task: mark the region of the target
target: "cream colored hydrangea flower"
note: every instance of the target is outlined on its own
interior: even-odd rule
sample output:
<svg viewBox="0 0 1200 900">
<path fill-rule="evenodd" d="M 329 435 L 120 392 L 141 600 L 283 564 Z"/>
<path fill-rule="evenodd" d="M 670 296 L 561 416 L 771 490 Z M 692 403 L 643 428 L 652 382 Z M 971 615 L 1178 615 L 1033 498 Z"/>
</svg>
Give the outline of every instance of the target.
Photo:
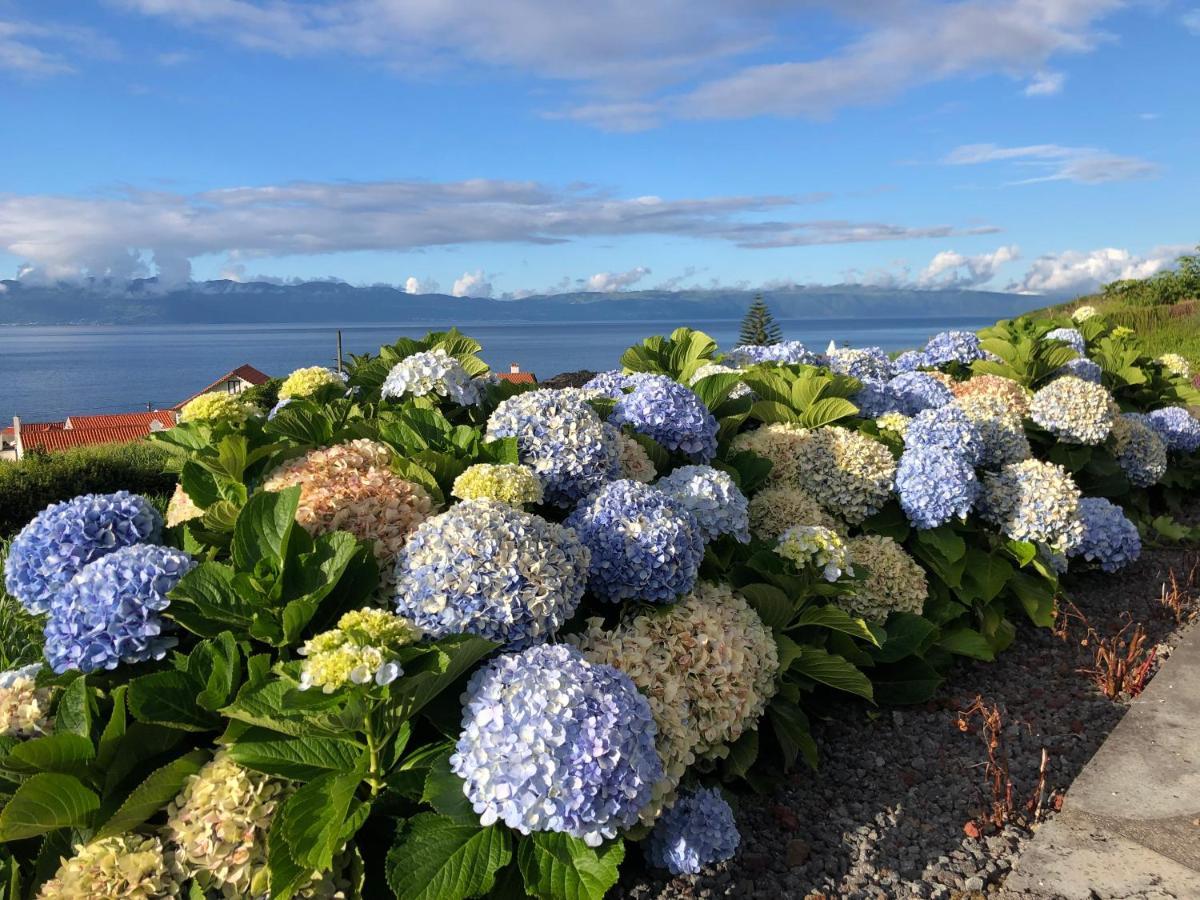
<svg viewBox="0 0 1200 900">
<path fill-rule="evenodd" d="M 826 581 L 835 582 L 844 574 L 854 576 L 847 544 L 836 531 L 820 526 L 796 525 L 789 528 L 779 537 L 775 550 L 778 555 L 793 562 L 800 569 L 811 566 L 820 571 Z"/>
<path fill-rule="evenodd" d="M 393 564 L 410 533 L 434 511 L 432 500 L 424 488 L 397 475 L 391 470 L 392 451 L 384 444 L 367 439 L 356 440 L 313 451 L 278 468 L 269 475 L 263 486 L 267 491 L 280 491 L 296 484 L 302 488 L 296 521 L 311 534 L 318 535 L 340 530 L 348 531 L 360 539 L 374 541 L 374 554 L 380 566 L 382 592 L 394 581 Z"/>
<path fill-rule="evenodd" d="M 1096 445 L 1104 442 L 1111 431 L 1114 420 L 1120 413 L 1109 391 L 1103 386 L 1072 376 L 1064 376 L 1055 379 L 1035 393 L 1030 406 L 1029 416 L 1033 421 L 1063 441 L 1087 445 Z"/>
<path fill-rule="evenodd" d="M 420 639 L 421 634 L 408 620 L 387 611 L 369 608 L 348 612 L 342 616 L 336 628 L 319 634 L 307 641 L 298 652 L 307 658 L 302 666 L 301 690 L 317 686 L 328 694 L 348 684 L 387 684 L 404 673 L 394 657 L 397 650 Z"/>
<path fill-rule="evenodd" d="M 832 516 L 804 489 L 785 484 L 767 485 L 749 501 L 749 520 L 752 534 L 763 540 L 774 541 L 787 529 L 795 525 L 815 525 L 840 530 L 843 526 Z"/>
<path fill-rule="evenodd" d="M 1076 323 L 1080 323 L 1092 318 L 1097 314 L 1097 310 L 1092 305 L 1084 305 L 1075 309 L 1071 316 Z"/>
<path fill-rule="evenodd" d="M 853 615 L 872 621 L 883 622 L 892 611 L 920 614 L 928 595 L 928 587 L 925 573 L 921 566 L 890 537 L 875 535 L 865 535 L 850 540 L 849 545 L 852 564 L 867 570 L 866 579 L 857 585 L 854 592 L 834 598 L 834 602 Z"/>
<path fill-rule="evenodd" d="M 724 755 L 725 747 L 755 726 L 775 692 L 778 657 L 774 638 L 751 607 L 727 586 L 702 582 L 669 610 L 644 613 L 622 623 L 614 631 L 604 631 L 602 619 L 590 619 L 586 631 L 575 639 L 588 660 L 610 664 L 626 673 L 648 698 L 658 728 L 657 747 L 664 764 L 665 778 L 656 788 L 652 802 L 642 812 L 643 821 L 650 822 L 672 802 L 674 790 L 688 766 L 697 759 Z"/>
<path fill-rule="evenodd" d="M 180 484 L 176 484 L 174 492 L 168 504 L 165 519 L 166 525 L 170 527 L 176 526 L 186 521 L 202 517 L 204 511 L 197 507 Z"/>
<path fill-rule="evenodd" d="M 829 512 L 851 524 L 856 524 L 876 512 L 887 502 L 893 486 L 896 469 L 896 461 L 886 446 L 873 438 L 856 431 L 831 426 L 815 429 L 798 448 L 799 485 L 810 491 Z"/>
<path fill-rule="evenodd" d="M 531 467 L 513 464 L 483 464 L 471 465 L 456 478 L 452 488 L 453 496 L 466 500 L 493 500 L 519 508 L 527 504 L 541 503 L 543 496 L 543 486 Z"/>
<path fill-rule="evenodd" d="M 37 688 L 35 679 L 42 666 L 40 662 L 22 668 L 0 673 L 0 735 L 8 737 L 29 738 L 49 733 L 52 729 L 52 723 L 49 717 L 51 691 L 48 687 Z"/>
<path fill-rule="evenodd" d="M 976 375 L 965 381 L 952 384 L 951 389 L 956 397 L 964 397 L 979 394 L 986 394 L 1001 398 L 1014 414 L 1023 417 L 1028 413 L 1030 398 L 1029 392 L 1016 381 L 1002 376 L 991 374 Z"/>
<path fill-rule="evenodd" d="M 799 465 L 799 448 L 808 439 L 809 431 L 797 425 L 786 423 L 770 423 L 753 430 L 737 435 L 731 443 L 731 449 L 736 452 L 750 451 L 770 461 L 773 466 L 768 476 L 771 483 L 782 483 L 799 484 L 801 480 Z"/>
<path fill-rule="evenodd" d="M 308 397 L 326 385 L 342 385 L 343 381 L 338 375 L 326 368 L 319 366 L 313 366 L 298 369 L 292 372 L 281 384 L 278 394 L 280 399 L 292 399 Z"/>
<path fill-rule="evenodd" d="M 650 483 L 657 476 L 657 470 L 643 446 L 634 438 L 622 432 L 617 432 L 617 439 L 621 477 L 644 483 Z"/>
<path fill-rule="evenodd" d="M 161 900 L 181 897 L 181 885 L 169 869 L 161 841 L 156 837 L 146 837 L 134 834 L 122 834 L 75 847 L 75 855 L 63 861 L 52 879 L 43 884 L 38 895 L 39 900 Z"/>
<path fill-rule="evenodd" d="M 895 411 L 891 411 L 883 414 L 876 418 L 875 423 L 882 430 L 887 430 L 899 435 L 903 436 L 910 421 L 910 417 Z"/>
<path fill-rule="evenodd" d="M 1174 353 L 1166 353 L 1159 357 L 1157 361 L 1168 371 L 1175 375 L 1185 378 L 1191 378 L 1190 362 L 1180 354 Z"/>
<path fill-rule="evenodd" d="M 180 422 L 217 423 L 224 422 L 237 423 L 246 419 L 256 410 L 253 406 L 234 395 L 218 392 L 211 392 L 200 395 L 187 403 L 179 413 Z"/>
<path fill-rule="evenodd" d="M 995 393 L 976 392 L 959 395 L 953 402 L 976 427 L 982 439 L 983 449 L 979 464 L 988 467 L 996 467 L 1030 458 L 1031 450 L 1024 428 L 1021 416 L 1014 411 L 1007 398 Z"/>
<path fill-rule="evenodd" d="M 220 751 L 216 757 L 188 779 L 183 790 L 169 806 L 165 833 L 174 848 L 174 859 L 186 877 L 193 877 L 201 888 L 219 891 L 225 898 L 238 898 L 265 892 L 267 884 L 267 835 L 274 817 L 291 790 L 287 782 L 245 769 Z"/>
</svg>

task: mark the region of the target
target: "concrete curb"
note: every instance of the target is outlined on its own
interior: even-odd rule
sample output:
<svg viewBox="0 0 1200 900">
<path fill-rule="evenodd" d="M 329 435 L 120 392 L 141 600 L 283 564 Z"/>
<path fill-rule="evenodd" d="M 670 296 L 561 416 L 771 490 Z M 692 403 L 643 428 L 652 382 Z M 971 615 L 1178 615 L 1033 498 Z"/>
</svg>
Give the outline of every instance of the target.
<svg viewBox="0 0 1200 900">
<path fill-rule="evenodd" d="M 1060 813 L 1041 827 L 1024 851 L 1004 886 L 1007 890 L 1070 900 L 1145 898 L 1149 900 L 1200 898 L 1200 627 L 1193 626 L 1071 786 Z"/>
</svg>

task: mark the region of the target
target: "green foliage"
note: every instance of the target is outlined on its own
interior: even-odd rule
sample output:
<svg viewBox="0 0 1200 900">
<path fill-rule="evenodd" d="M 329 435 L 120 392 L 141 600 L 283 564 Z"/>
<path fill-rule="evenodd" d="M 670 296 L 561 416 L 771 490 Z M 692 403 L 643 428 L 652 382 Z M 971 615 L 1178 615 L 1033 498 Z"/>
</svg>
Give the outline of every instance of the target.
<svg viewBox="0 0 1200 900">
<path fill-rule="evenodd" d="M 741 324 L 739 335 L 739 344 L 746 345 L 771 345 L 780 343 L 782 339 L 782 332 L 772 315 L 761 294 L 757 294 L 750 306 Z"/>
</svg>

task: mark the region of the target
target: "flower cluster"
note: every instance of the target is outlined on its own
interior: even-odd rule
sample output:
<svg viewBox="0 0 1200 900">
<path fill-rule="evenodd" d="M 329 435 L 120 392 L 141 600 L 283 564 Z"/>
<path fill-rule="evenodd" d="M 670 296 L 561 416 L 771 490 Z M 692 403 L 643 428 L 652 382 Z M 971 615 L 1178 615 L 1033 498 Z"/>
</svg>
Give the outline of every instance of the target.
<svg viewBox="0 0 1200 900">
<path fill-rule="evenodd" d="M 87 494 L 49 506 L 20 531 L 11 543 L 6 564 L 5 588 L 29 612 L 39 614 L 48 611 L 54 594 L 86 565 L 120 548 L 148 541 L 156 541 L 161 537 L 162 519 L 152 505 L 143 498 L 125 491 L 109 494 Z"/>
<path fill-rule="evenodd" d="M 1097 497 L 1086 497 L 1080 500 L 1078 513 L 1082 524 L 1082 538 L 1069 554 L 1098 564 L 1103 571 L 1111 573 L 1119 570 L 1137 559 L 1141 552 L 1141 542 L 1137 528 L 1126 516 L 1122 509 L 1106 499 Z"/>
<path fill-rule="evenodd" d="M 287 798 L 288 788 L 285 782 L 243 768 L 221 751 L 215 757 L 187 780 L 182 791 L 169 805 L 165 832 L 174 848 L 173 856 L 185 877 L 192 878 L 201 889 L 217 891 L 229 898 L 265 894 L 267 884 L 267 835 L 278 808 Z"/>
<path fill-rule="evenodd" d="M 1155 484 L 1166 474 L 1168 463 L 1166 446 L 1158 434 L 1139 414 L 1125 414 L 1115 418 L 1110 438 L 1117 461 L 1132 486 L 1144 488 Z"/>
<path fill-rule="evenodd" d="M 957 404 L 953 404 L 923 411 L 912 418 L 904 432 L 904 441 L 906 450 L 921 448 L 960 456 L 970 466 L 978 465 L 984 454 L 984 442 L 979 430 L 974 423 Z"/>
<path fill-rule="evenodd" d="M 656 730 L 650 707 L 628 676 L 607 665 L 588 663 L 574 646 L 542 645 L 499 656 L 473 674 L 466 688 L 462 730 L 450 762 L 451 769 L 465 781 L 465 792 L 484 827 L 500 821 L 523 834 L 541 831 L 564 832 L 595 846 L 637 822 L 639 813 L 664 773 L 654 745 Z"/>
<path fill-rule="evenodd" d="M 1170 453 L 1190 454 L 1200 448 L 1200 423 L 1184 407 L 1166 407 L 1146 414 L 1144 420 L 1158 435 Z"/>
<path fill-rule="evenodd" d="M 608 485 L 582 503 L 566 520 L 566 526 L 575 530 L 591 553 L 587 588 L 600 599 L 613 602 L 631 598 L 664 603 L 671 602 L 694 586 L 704 552 L 704 535 L 692 514 L 663 492 L 639 482 L 619 480 Z"/>
<path fill-rule="evenodd" d="M 407 395 L 417 397 L 430 396 L 445 398 L 464 406 L 475 405 L 480 399 L 479 386 L 467 372 L 460 361 L 440 347 L 432 350 L 415 353 L 401 360 L 393 366 L 382 385 L 381 394 L 383 398 L 399 399 Z"/>
<path fill-rule="evenodd" d="M 740 345 L 733 348 L 724 358 L 725 362 L 742 367 L 764 363 L 817 365 L 820 360 L 819 355 L 808 350 L 801 342 L 792 340 L 769 345 Z"/>
<path fill-rule="evenodd" d="M 1087 382 L 1097 384 L 1101 382 L 1103 374 L 1102 367 L 1097 363 L 1085 357 L 1076 357 L 1066 363 L 1057 370 L 1056 377 L 1073 376 Z"/>
<path fill-rule="evenodd" d="M 778 555 L 793 562 L 798 568 L 812 567 L 820 571 L 823 578 L 830 582 L 835 582 L 844 574 L 853 575 L 847 544 L 839 533 L 830 528 L 818 525 L 792 525 L 779 536 L 775 549 Z"/>
<path fill-rule="evenodd" d="M 504 504 L 485 500 L 467 500 L 424 522 L 415 531 L 397 559 L 395 595 L 397 611 L 425 633 L 435 637 L 468 632 L 516 647 L 553 634 L 574 612 L 585 590 L 590 554 L 573 530 Z"/>
<path fill-rule="evenodd" d="M 899 412 L 888 412 L 881 415 L 875 419 L 875 424 L 879 429 L 890 431 L 902 437 L 903 437 L 912 418 Z"/>
<path fill-rule="evenodd" d="M 829 354 L 828 365 L 832 371 L 862 380 L 887 381 L 897 373 L 887 354 L 877 347 L 859 348 L 836 348 Z"/>
<path fill-rule="evenodd" d="M 952 363 L 967 365 L 974 361 L 985 357 L 979 339 L 974 333 L 966 331 L 945 331 L 934 335 L 925 346 L 923 353 L 927 365 L 935 367 Z"/>
<path fill-rule="evenodd" d="M 667 611 L 636 615 L 607 632 L 600 618 L 589 619 L 586 630 L 576 640 L 587 660 L 620 668 L 647 697 L 658 729 L 656 746 L 664 767 L 664 779 L 655 789 L 653 803 L 641 810 L 644 821 L 656 817 L 686 770 L 698 758 L 709 757 L 754 727 L 774 693 L 778 659 L 774 638 L 751 607 L 727 586 L 700 582 L 693 591 Z"/>
<path fill-rule="evenodd" d="M 979 484 L 973 467 L 962 454 L 934 447 L 916 446 L 905 450 L 900 459 L 896 474 L 896 489 L 901 507 L 911 524 L 918 529 L 931 529 L 956 519 L 965 520 L 973 507 L 979 493 Z"/>
<path fill-rule="evenodd" d="M 901 353 L 893 360 L 893 368 L 897 373 L 912 372 L 922 368 L 928 366 L 929 362 L 924 353 L 920 351 L 909 350 Z"/>
<path fill-rule="evenodd" d="M 165 519 L 167 526 L 174 527 L 191 520 L 202 517 L 204 512 L 194 503 L 181 484 L 176 484 L 173 494 L 168 503 Z"/>
<path fill-rule="evenodd" d="M 740 491 L 728 473 L 706 466 L 685 466 L 676 469 L 657 483 L 655 487 L 669 495 L 681 506 L 692 514 L 705 540 L 711 541 L 723 534 L 731 535 L 740 542 L 746 543 L 750 540 L 747 498 Z"/>
<path fill-rule="evenodd" d="M 1057 464 L 1031 459 L 1003 466 L 999 472 L 985 474 L 979 510 L 984 519 L 1000 527 L 1003 533 L 1011 539 L 1045 544 L 1055 552 L 1068 552 L 1077 545 L 1082 535 L 1082 527 L 1078 517 L 1080 491 L 1066 470 Z"/>
<path fill-rule="evenodd" d="M 878 535 L 865 535 L 849 540 L 850 558 L 857 571 L 859 567 L 867 571 L 865 579 L 856 584 L 854 591 L 835 597 L 834 602 L 853 615 L 875 622 L 884 622 L 892 611 L 921 614 L 928 594 L 928 587 L 924 569 L 891 538 Z"/>
<path fill-rule="evenodd" d="M 1076 351 L 1081 356 L 1085 354 L 1086 350 L 1086 342 L 1082 335 L 1078 330 L 1070 328 L 1057 328 L 1047 332 L 1042 339 L 1049 341 L 1058 341 L 1066 344 Z"/>
<path fill-rule="evenodd" d="M 531 467 L 543 484 L 546 502 L 562 507 L 569 507 L 620 474 L 620 449 L 614 429 L 607 429 L 580 391 L 543 389 L 517 395 L 501 402 L 488 420 L 486 436 L 489 440 L 516 437 L 521 462 Z"/>
<path fill-rule="evenodd" d="M 387 445 L 364 438 L 314 450 L 275 469 L 264 481 L 263 489 L 276 492 L 298 485 L 301 490 L 296 522 L 314 537 L 340 530 L 349 532 L 359 539 L 373 542 L 374 555 L 379 563 L 384 588 L 389 584 L 393 563 L 410 534 L 432 511 L 433 503 L 425 488 L 394 473 L 391 467 L 393 453 Z"/>
<path fill-rule="evenodd" d="M 1023 417 L 1027 414 L 1029 406 L 1029 395 L 1025 388 L 1014 380 L 1001 376 L 990 374 L 973 375 L 969 380 L 952 384 L 950 389 L 958 399 L 979 394 L 994 396 L 1004 401 L 1011 411 L 1019 417 Z"/>
<path fill-rule="evenodd" d="M 812 495 L 802 488 L 783 483 L 768 485 L 756 493 L 749 503 L 748 509 L 750 529 L 753 535 L 767 541 L 774 541 L 792 525 L 811 525 L 822 526 L 836 531 L 840 527 L 836 519 L 828 513 Z"/>
<path fill-rule="evenodd" d="M 279 388 L 278 395 L 280 399 L 291 399 L 309 397 L 325 386 L 331 385 L 344 386 L 344 377 L 340 374 L 320 366 L 299 368 L 286 377 Z"/>
<path fill-rule="evenodd" d="M 75 855 L 63 860 L 54 877 L 43 884 L 37 896 L 39 900 L 161 900 L 183 897 L 179 876 L 168 863 L 161 839 L 126 833 L 75 846 Z"/>
<path fill-rule="evenodd" d="M 388 684 L 404 673 L 395 658 L 396 651 L 418 640 L 422 635 L 407 620 L 382 610 L 366 608 L 348 612 L 340 618 L 336 628 L 319 634 L 307 641 L 298 652 L 306 658 L 301 670 L 300 689 L 306 690 L 314 686 L 321 687 L 324 693 L 331 693 L 348 684 Z"/>
<path fill-rule="evenodd" d="M 887 390 L 894 402 L 890 411 L 896 411 L 908 416 L 912 416 L 927 409 L 944 406 L 954 398 L 951 390 L 938 380 L 927 373 L 919 372 L 902 372 L 887 382 Z"/>
<path fill-rule="evenodd" d="M 615 399 L 623 395 L 627 390 L 632 388 L 640 381 L 648 377 L 655 377 L 644 373 L 629 373 L 619 370 L 607 370 L 596 374 L 582 386 L 582 391 L 588 394 L 597 394 Z"/>
<path fill-rule="evenodd" d="M 49 714 L 51 695 L 51 689 L 37 687 L 36 678 L 42 667 L 40 662 L 20 668 L 0 673 L 0 737 L 28 738 L 48 733 L 53 728 Z"/>
<path fill-rule="evenodd" d="M 614 425 L 629 425 L 634 431 L 649 436 L 668 450 L 681 452 L 694 461 L 707 462 L 716 454 L 718 423 L 696 394 L 688 388 L 664 376 L 651 376 L 639 380 L 630 392 L 619 397 L 610 419 Z"/>
<path fill-rule="evenodd" d="M 811 492 L 830 512 L 851 524 L 856 524 L 876 512 L 886 503 L 892 489 L 896 467 L 895 461 L 885 445 L 867 435 L 839 427 L 822 427 L 809 432 L 797 449 L 797 468 L 801 476 L 799 483 Z"/>
<path fill-rule="evenodd" d="M 1018 462 L 1029 457 L 1031 450 L 1020 415 L 1014 412 L 1005 399 L 994 393 L 977 392 L 964 394 L 953 402 L 975 427 L 981 439 L 981 452 L 978 465 L 990 468 L 996 468 L 1012 462 Z"/>
<path fill-rule="evenodd" d="M 769 475 L 770 483 L 800 484 L 801 479 L 799 450 L 809 439 L 810 431 L 792 423 L 768 423 L 756 429 L 738 434 L 731 443 L 731 450 L 735 452 L 751 452 L 769 461 L 772 465 Z"/>
<path fill-rule="evenodd" d="M 214 424 L 223 423 L 236 424 L 243 421 L 256 412 L 255 407 L 236 395 L 223 392 L 210 392 L 199 395 L 184 405 L 179 414 L 179 422 L 184 423 L 193 423 Z"/>
<path fill-rule="evenodd" d="M 1071 315 L 1072 320 L 1078 323 L 1082 323 L 1092 318 L 1097 314 L 1097 310 L 1092 305 L 1082 305 L 1074 310 Z"/>
<path fill-rule="evenodd" d="M 740 837 L 732 810 L 716 788 L 699 788 L 681 797 L 676 804 L 663 815 L 647 839 L 646 846 L 647 859 L 652 865 L 666 869 L 674 875 L 698 874 L 704 866 L 730 859 L 735 853 L 740 843 Z"/>
<path fill-rule="evenodd" d="M 619 477 L 645 483 L 652 482 L 657 475 L 657 470 L 644 447 L 634 438 L 618 430 L 614 429 L 617 433 L 615 438 L 619 452 Z"/>
<path fill-rule="evenodd" d="M 460 499 L 475 499 L 494 500 L 516 507 L 540 503 L 543 498 L 542 483 L 528 466 L 509 464 L 473 464 L 456 477 L 452 487 L 452 495 Z"/>
<path fill-rule="evenodd" d="M 56 674 L 75 669 L 86 673 L 101 669 L 115 669 L 120 662 L 136 663 L 162 658 L 168 649 L 177 643 L 176 638 L 163 634 L 169 628 L 160 615 L 169 605 L 167 595 L 195 564 L 189 555 L 173 548 L 150 545 L 134 545 L 113 552 L 85 566 L 54 596 L 45 628 L 45 657 Z"/>
<path fill-rule="evenodd" d="M 1169 372 L 1174 375 L 1187 379 L 1191 379 L 1191 370 L 1189 361 L 1181 355 L 1176 353 L 1167 353 L 1160 356 L 1157 360 L 1160 365 Z"/>
<path fill-rule="evenodd" d="M 1065 376 L 1056 379 L 1035 393 L 1030 406 L 1030 418 L 1037 424 L 1061 440 L 1075 444 L 1096 445 L 1103 443 L 1110 433 L 1117 410 L 1110 393 L 1104 387 L 1073 376 Z"/>
<path fill-rule="evenodd" d="M 889 391 L 887 382 L 871 380 L 866 380 L 861 383 L 861 387 L 850 400 L 858 409 L 858 415 L 863 418 L 874 418 L 884 413 L 895 409 L 896 403 Z"/>
</svg>

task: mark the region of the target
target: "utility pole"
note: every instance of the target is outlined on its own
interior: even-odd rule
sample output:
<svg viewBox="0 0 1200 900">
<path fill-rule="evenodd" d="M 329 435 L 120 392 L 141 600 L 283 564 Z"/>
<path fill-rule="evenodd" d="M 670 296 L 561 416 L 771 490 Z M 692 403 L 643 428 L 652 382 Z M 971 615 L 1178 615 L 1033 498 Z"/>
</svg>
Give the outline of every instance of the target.
<svg viewBox="0 0 1200 900">
<path fill-rule="evenodd" d="M 337 352 L 336 357 L 337 371 L 340 375 L 344 371 L 343 366 L 342 332 L 339 328 L 336 333 L 337 337 Z"/>
</svg>

